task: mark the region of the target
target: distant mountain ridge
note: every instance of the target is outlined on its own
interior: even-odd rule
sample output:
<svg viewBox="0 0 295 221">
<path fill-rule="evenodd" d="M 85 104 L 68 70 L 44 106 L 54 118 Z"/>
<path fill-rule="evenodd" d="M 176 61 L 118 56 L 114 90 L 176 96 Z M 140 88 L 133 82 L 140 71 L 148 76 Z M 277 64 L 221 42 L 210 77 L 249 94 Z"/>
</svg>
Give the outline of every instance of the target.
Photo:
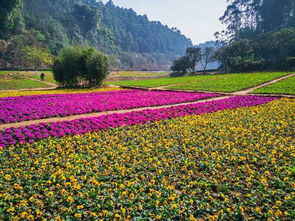
<svg viewBox="0 0 295 221">
<path fill-rule="evenodd" d="M 44 36 L 44 43 L 53 53 L 57 53 L 59 49 L 67 45 L 76 44 L 81 44 L 90 45 L 109 54 L 115 55 L 118 68 L 133 69 L 167 69 L 173 60 L 185 52 L 186 48 L 192 46 L 191 40 L 182 35 L 180 31 L 176 29 L 172 29 L 157 22 L 148 20 L 147 16 L 138 15 L 131 9 L 120 8 L 114 5 L 112 1 L 105 4 L 103 2 L 94 0 L 24 0 L 23 14 L 26 30 L 34 30 Z"/>
</svg>

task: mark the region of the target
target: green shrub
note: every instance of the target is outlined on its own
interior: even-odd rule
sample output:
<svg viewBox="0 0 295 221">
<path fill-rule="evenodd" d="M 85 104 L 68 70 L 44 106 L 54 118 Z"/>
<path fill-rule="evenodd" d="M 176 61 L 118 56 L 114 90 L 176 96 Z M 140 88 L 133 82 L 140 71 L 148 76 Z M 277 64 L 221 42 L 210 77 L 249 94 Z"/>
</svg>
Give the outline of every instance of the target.
<svg viewBox="0 0 295 221">
<path fill-rule="evenodd" d="M 71 46 L 61 50 L 59 54 L 56 58 L 53 65 L 53 71 L 55 80 L 61 85 L 65 87 L 75 87 L 79 86 L 84 87 L 95 87 L 100 86 L 109 73 L 110 66 L 108 57 L 101 52 L 96 50 L 91 47 Z"/>
</svg>

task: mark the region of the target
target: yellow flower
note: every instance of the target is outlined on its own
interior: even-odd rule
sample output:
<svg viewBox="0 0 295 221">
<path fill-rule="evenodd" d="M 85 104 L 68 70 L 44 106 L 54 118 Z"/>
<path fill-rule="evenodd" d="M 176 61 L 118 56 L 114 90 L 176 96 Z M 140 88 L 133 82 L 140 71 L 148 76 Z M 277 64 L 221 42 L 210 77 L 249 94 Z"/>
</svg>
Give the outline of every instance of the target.
<svg viewBox="0 0 295 221">
<path fill-rule="evenodd" d="M 132 201 L 135 197 L 135 196 L 132 192 L 129 196 L 129 197 Z"/>
<path fill-rule="evenodd" d="M 68 192 L 64 189 L 62 189 L 60 192 L 61 195 L 64 195 Z"/>
<path fill-rule="evenodd" d="M 74 190 L 80 190 L 81 189 L 80 185 L 76 184 L 78 185 L 74 185 Z"/>
<path fill-rule="evenodd" d="M 103 210 L 102 212 L 104 216 L 107 216 L 108 215 L 108 211 L 107 210 Z"/>
<path fill-rule="evenodd" d="M 66 201 L 69 203 L 73 203 L 74 202 L 74 198 L 70 196 L 68 196 Z"/>
<path fill-rule="evenodd" d="M 171 209 L 177 209 L 178 207 L 178 205 L 176 204 L 172 204 Z"/>
<path fill-rule="evenodd" d="M 257 207 L 255 208 L 256 212 L 261 213 L 262 209 L 259 207 Z"/>
<path fill-rule="evenodd" d="M 15 210 L 15 208 L 13 207 L 11 207 L 6 210 L 8 213 L 16 211 Z"/>
<path fill-rule="evenodd" d="M 175 195 L 173 195 L 169 197 L 168 200 L 170 201 L 174 201 L 175 199 Z"/>
<path fill-rule="evenodd" d="M 76 218 L 81 218 L 83 216 L 79 213 L 75 213 L 74 216 Z"/>
<path fill-rule="evenodd" d="M 155 206 L 158 207 L 159 205 L 159 201 L 156 200 L 155 202 Z"/>
<path fill-rule="evenodd" d="M 14 216 L 12 219 L 12 221 L 19 221 L 20 220 L 18 216 Z"/>
<path fill-rule="evenodd" d="M 30 215 L 26 218 L 28 219 L 26 220 L 33 221 L 35 220 L 33 215 Z"/>
<path fill-rule="evenodd" d="M 47 197 L 51 198 L 54 194 L 51 190 L 50 192 L 46 193 L 46 195 Z"/>
<path fill-rule="evenodd" d="M 21 213 L 20 217 L 23 219 L 27 218 L 29 214 L 28 213 L 24 211 L 24 212 Z"/>
<path fill-rule="evenodd" d="M 20 189 L 20 185 L 16 183 L 13 185 L 15 189 Z"/>
<path fill-rule="evenodd" d="M 115 214 L 114 218 L 115 217 L 117 219 L 121 219 L 121 216 L 119 214 Z"/>
<path fill-rule="evenodd" d="M 143 209 L 142 205 L 140 204 L 139 203 L 138 207 L 137 207 L 139 211 L 142 211 Z"/>
<path fill-rule="evenodd" d="M 83 209 L 84 207 L 84 205 L 78 205 L 77 208 L 79 210 Z"/>
<path fill-rule="evenodd" d="M 36 215 L 37 217 L 41 217 L 43 214 L 43 212 L 38 209 L 36 209 Z"/>
<path fill-rule="evenodd" d="M 281 206 L 282 204 L 282 202 L 280 201 L 276 201 L 276 205 Z"/>
<path fill-rule="evenodd" d="M 11 175 L 10 174 L 6 174 L 5 177 L 6 180 L 9 181 L 12 179 Z"/>
<path fill-rule="evenodd" d="M 189 220 L 192 221 L 196 221 L 198 220 L 194 217 L 195 216 L 191 214 L 189 217 Z"/>
<path fill-rule="evenodd" d="M 157 215 L 155 218 L 158 220 L 161 220 L 162 218 L 162 216 L 161 215 Z"/>
<path fill-rule="evenodd" d="M 279 217 L 282 216 L 282 212 L 279 210 L 278 209 L 275 213 L 275 216 Z"/>
</svg>

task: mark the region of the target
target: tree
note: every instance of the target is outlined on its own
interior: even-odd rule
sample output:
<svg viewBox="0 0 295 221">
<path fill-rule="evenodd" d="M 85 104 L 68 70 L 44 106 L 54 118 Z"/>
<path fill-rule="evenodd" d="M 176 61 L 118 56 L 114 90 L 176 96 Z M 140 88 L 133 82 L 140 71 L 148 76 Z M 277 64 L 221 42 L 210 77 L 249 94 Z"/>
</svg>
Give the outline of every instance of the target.
<svg viewBox="0 0 295 221">
<path fill-rule="evenodd" d="M 61 48 L 71 45 L 90 45 L 106 53 L 118 55 L 117 58 L 121 60 L 121 67 L 132 68 L 152 68 L 150 64 L 143 64 L 139 60 L 145 61 L 147 57 L 158 61 L 153 64 L 155 68 L 169 64 L 173 58 L 177 57 L 183 54 L 186 48 L 192 46 L 191 40 L 187 38 L 177 29 L 171 29 L 167 26 L 163 25 L 159 22 L 150 21 L 145 15 L 139 15 L 131 9 L 127 9 L 116 6 L 111 2 L 104 4 L 103 1 L 91 0 L 21 0 L 25 3 L 22 12 L 25 19 L 25 25 L 26 29 L 33 29 L 39 31 L 46 39 L 43 45 L 56 55 Z M 122 52 L 129 53 L 132 59 L 125 59 L 120 55 Z M 162 60 L 158 59 L 159 55 L 164 57 L 164 62 L 155 67 Z M 130 64 L 132 60 L 137 62 Z"/>
<path fill-rule="evenodd" d="M 187 48 L 186 53 L 187 58 L 188 56 L 189 64 L 189 68 L 193 74 L 195 71 L 197 62 L 199 62 L 200 61 L 202 57 L 201 52 L 201 48 L 193 47 L 189 47 L 191 48 Z"/>
<path fill-rule="evenodd" d="M 200 63 L 203 68 L 204 72 L 206 70 L 209 63 L 214 60 L 213 58 L 214 52 L 214 48 L 212 47 L 205 47 L 201 52 L 202 59 L 201 57 L 200 62 Z"/>
<path fill-rule="evenodd" d="M 0 40 L 0 54 L 1 54 L 6 50 L 7 46 L 7 42 L 3 40 Z"/>
<path fill-rule="evenodd" d="M 260 7 L 257 7 L 257 11 L 260 17 L 260 20 L 258 24 L 258 28 L 260 28 L 262 32 L 276 31 L 289 26 L 289 22 L 294 18 L 295 2 L 294 0 L 262 0 L 260 4 L 261 4 Z"/>
<path fill-rule="evenodd" d="M 227 72 L 232 72 L 234 71 L 239 72 L 243 72 L 249 70 L 248 68 L 247 70 L 249 63 L 251 63 L 254 59 L 254 51 L 255 45 L 253 41 L 247 40 L 243 40 L 239 41 L 235 41 L 229 45 L 227 45 L 216 51 L 215 58 L 217 59 L 221 62 L 222 68 Z"/>
<path fill-rule="evenodd" d="M 32 45 L 34 46 L 25 46 L 22 50 L 22 54 L 23 52 L 24 59 L 28 66 L 33 66 L 37 74 L 37 72 L 39 67 L 44 64 L 44 65 L 48 65 L 52 64 L 52 56 L 48 49 L 44 48 L 40 46 Z"/>
<path fill-rule="evenodd" d="M 185 56 L 180 57 L 178 60 L 175 60 L 172 67 L 171 66 L 171 70 L 179 73 L 180 72 L 184 73 L 184 75 L 191 66 L 191 63 L 189 57 Z"/>
<path fill-rule="evenodd" d="M 295 28 L 291 29 L 283 29 L 279 31 L 273 32 L 264 33 L 259 35 L 253 40 L 246 39 L 238 40 L 234 41 L 220 49 L 215 53 L 216 57 L 221 63 L 223 69 L 228 72 L 243 72 L 247 71 L 274 70 L 294 70 L 295 68 L 294 60 L 295 56 Z"/>
<path fill-rule="evenodd" d="M 229 4 L 224 14 L 220 19 L 222 23 L 227 25 L 226 30 L 222 32 L 219 36 L 224 37 L 231 40 L 237 37 L 237 34 L 245 29 L 249 34 L 249 29 L 254 30 L 253 34 L 259 33 L 263 33 L 273 31 L 277 31 L 283 28 L 290 27 L 294 27 L 295 23 L 295 13 L 294 15 L 295 7 L 295 0 L 228 0 Z"/>
<path fill-rule="evenodd" d="M 100 86 L 109 73 L 110 66 L 108 57 L 101 52 L 96 50 L 91 47 L 71 46 L 62 49 L 54 61 L 53 67 L 53 71 L 55 80 L 65 87 L 75 87 L 79 86 L 88 87 Z"/>
<path fill-rule="evenodd" d="M 11 34 L 15 34 L 17 31 L 22 29 L 24 25 L 23 24 L 23 19 L 21 13 L 21 9 L 22 11 L 23 4 L 22 0 L 1 0 L 0 9 L 0 38 L 4 38 L 7 39 Z"/>
</svg>

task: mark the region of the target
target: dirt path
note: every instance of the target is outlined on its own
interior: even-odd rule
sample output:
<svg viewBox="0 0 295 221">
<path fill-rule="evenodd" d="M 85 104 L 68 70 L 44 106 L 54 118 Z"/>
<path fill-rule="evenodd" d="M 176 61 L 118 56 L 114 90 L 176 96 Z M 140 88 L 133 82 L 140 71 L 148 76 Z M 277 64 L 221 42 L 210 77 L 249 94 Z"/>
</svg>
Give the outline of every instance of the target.
<svg viewBox="0 0 295 221">
<path fill-rule="evenodd" d="M 284 76 L 273 80 L 268 82 L 263 83 L 254 87 L 253 87 L 239 91 L 232 93 L 234 95 L 242 95 L 249 94 L 257 89 L 273 84 L 288 78 L 295 76 L 295 74 L 290 74 L 285 76 Z"/>
<path fill-rule="evenodd" d="M 43 83 L 51 86 L 56 88 L 58 85 L 51 82 L 45 81 L 43 81 L 29 77 L 24 77 L 26 78 L 34 81 Z"/>
<path fill-rule="evenodd" d="M 165 108 L 176 106 L 191 104 L 195 104 L 204 102 L 209 101 L 220 100 L 225 99 L 230 97 L 232 96 L 221 96 L 223 97 L 212 98 L 200 100 L 198 101 L 190 102 L 175 104 L 158 106 L 150 107 L 145 107 L 132 109 L 124 110 L 109 111 L 103 112 L 84 114 L 78 115 L 74 115 L 63 117 L 56 117 L 52 118 L 40 119 L 36 120 L 19 122 L 7 124 L 0 125 L 0 130 L 3 130 L 7 128 L 14 127 L 20 127 L 35 124 L 44 123 L 57 122 L 66 121 L 84 118 L 95 117 L 99 116 L 112 114 L 117 113 L 127 113 L 136 111 L 147 110 L 151 110 Z"/>
<path fill-rule="evenodd" d="M 275 97 L 290 98 L 295 98 L 295 95 L 289 94 L 266 94 L 268 93 L 260 94 L 250 93 L 245 95 L 251 96 L 255 96 L 268 97 Z"/>
</svg>

